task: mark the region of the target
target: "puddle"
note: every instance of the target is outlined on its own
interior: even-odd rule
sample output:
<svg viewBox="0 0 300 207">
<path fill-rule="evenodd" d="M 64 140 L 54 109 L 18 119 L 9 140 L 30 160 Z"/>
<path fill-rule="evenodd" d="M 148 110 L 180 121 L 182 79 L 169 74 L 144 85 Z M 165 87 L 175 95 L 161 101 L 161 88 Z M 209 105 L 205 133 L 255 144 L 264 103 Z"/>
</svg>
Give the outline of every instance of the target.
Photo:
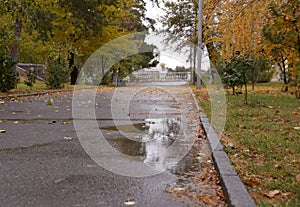
<svg viewBox="0 0 300 207">
<path fill-rule="evenodd" d="M 148 129 L 149 129 L 149 125 L 148 127 L 145 123 L 136 123 L 138 124 L 127 125 L 111 126 L 100 127 L 100 129 L 116 131 L 121 131 L 127 133 L 141 133 L 139 132 L 144 131 Z"/>
<path fill-rule="evenodd" d="M 166 160 L 172 159 L 168 157 L 163 157 L 162 153 L 177 139 L 182 135 L 180 130 L 181 128 L 181 118 L 164 118 L 162 119 L 145 119 L 143 122 L 131 125 L 109 126 L 101 127 L 101 129 L 112 131 L 121 131 L 124 133 L 137 133 L 139 138 L 133 137 L 135 138 L 119 137 L 114 137 L 106 138 L 109 143 L 116 149 L 120 152 L 128 156 L 132 156 L 136 159 L 137 158 L 149 165 L 159 167 L 165 165 Z M 174 166 L 170 167 L 169 171 L 173 174 L 180 175 L 186 173 L 194 167 L 194 156 L 187 156 Z"/>
</svg>

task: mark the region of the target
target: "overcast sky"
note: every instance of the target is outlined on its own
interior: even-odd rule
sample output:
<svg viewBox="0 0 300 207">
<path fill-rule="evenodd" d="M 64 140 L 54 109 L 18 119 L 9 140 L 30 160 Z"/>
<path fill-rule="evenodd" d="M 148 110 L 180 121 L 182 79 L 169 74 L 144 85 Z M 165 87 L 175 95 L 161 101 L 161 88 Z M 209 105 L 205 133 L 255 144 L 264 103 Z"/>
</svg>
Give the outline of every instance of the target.
<svg viewBox="0 0 300 207">
<path fill-rule="evenodd" d="M 165 63 L 167 67 L 175 69 L 177 65 L 178 66 L 183 66 L 187 68 L 191 67 L 190 66 L 189 55 L 189 47 L 184 48 L 181 52 L 175 51 L 172 48 L 172 46 L 162 44 L 164 35 L 151 34 L 147 39 L 146 41 L 150 44 L 152 44 L 156 46 L 159 50 L 160 54 L 160 63 Z M 146 7 L 147 11 L 146 13 L 146 17 L 152 18 L 156 20 L 157 23 L 156 26 L 158 29 L 162 26 L 159 22 L 159 18 L 163 16 L 166 13 L 162 9 L 158 7 L 149 0 L 147 0 Z M 207 49 L 205 46 L 204 51 L 202 58 L 202 67 L 201 65 L 202 70 L 207 70 L 210 66 L 209 61 L 210 63 Z M 163 7 L 163 4 L 161 4 L 160 7 Z M 177 0 L 173 0 L 171 1 L 175 1 Z"/>
<path fill-rule="evenodd" d="M 153 44 L 159 49 L 160 57 L 160 63 L 165 63 L 167 67 L 172 68 L 176 68 L 176 66 L 182 66 L 189 67 L 189 64 L 185 61 L 187 61 L 187 54 L 181 54 L 177 52 L 176 52 L 162 43 L 163 41 L 163 36 L 158 35 L 154 34 L 152 34 L 147 38 L 147 42 Z M 164 10 L 160 8 L 155 4 L 154 4 L 149 0 L 147 0 L 146 7 L 147 11 L 146 13 L 146 17 L 154 19 L 157 23 L 155 25 L 158 29 L 162 27 L 159 21 L 159 18 L 163 16 L 165 14 Z M 160 7 L 163 7 L 163 4 L 161 4 Z"/>
</svg>

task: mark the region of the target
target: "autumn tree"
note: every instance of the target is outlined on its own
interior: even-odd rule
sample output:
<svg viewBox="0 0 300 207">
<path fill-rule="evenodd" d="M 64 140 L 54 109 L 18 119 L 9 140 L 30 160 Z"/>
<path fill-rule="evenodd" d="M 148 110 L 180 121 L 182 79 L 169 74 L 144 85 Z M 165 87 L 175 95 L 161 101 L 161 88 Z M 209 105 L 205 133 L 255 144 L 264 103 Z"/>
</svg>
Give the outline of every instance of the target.
<svg viewBox="0 0 300 207">
<path fill-rule="evenodd" d="M 162 19 L 163 29 L 160 31 L 170 37 L 166 39 L 170 44 L 176 45 L 180 48 L 187 45 L 187 42 L 194 44 L 193 52 L 194 56 L 193 57 L 195 60 L 198 31 L 197 32 L 198 18 L 198 1 L 194 0 L 180 0 L 175 2 L 173 1 L 166 1 L 165 4 L 166 10 L 165 8 L 166 15 Z M 217 20 L 216 16 L 220 8 L 221 2 L 214 0 L 207 0 L 209 1 L 204 1 L 203 6 L 203 43 L 207 46 L 209 53 L 210 60 L 215 63 L 219 57 L 218 44 L 212 40 L 217 36 L 216 28 L 217 24 Z M 182 42 L 178 42 L 179 39 Z M 176 37 L 175 39 L 172 37 Z"/>
<path fill-rule="evenodd" d="M 283 82 L 288 85 L 290 78 L 296 80 L 300 75 L 300 15 L 299 11 L 300 7 L 300 2 L 297 0 L 293 0 L 285 1 L 281 0 L 273 1 L 268 2 L 268 7 L 267 14 L 268 20 L 263 28 L 263 32 L 266 44 L 266 50 L 274 63 L 277 64 L 281 71 Z M 289 90 L 286 85 L 285 90 Z"/>
</svg>

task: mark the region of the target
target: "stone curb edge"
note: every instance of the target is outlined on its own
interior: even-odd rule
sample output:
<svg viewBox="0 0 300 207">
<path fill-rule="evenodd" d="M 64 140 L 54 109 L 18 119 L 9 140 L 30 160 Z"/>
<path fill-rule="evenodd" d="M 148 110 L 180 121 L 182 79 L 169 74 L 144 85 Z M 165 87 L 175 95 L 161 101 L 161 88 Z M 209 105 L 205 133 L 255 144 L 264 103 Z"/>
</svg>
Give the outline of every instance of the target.
<svg viewBox="0 0 300 207">
<path fill-rule="evenodd" d="M 10 98 L 21 97 L 27 97 L 34 96 L 45 95 L 49 93 L 51 93 L 49 92 L 39 92 L 41 93 L 37 93 L 21 94 L 16 94 L 12 95 L 0 96 L 0 99 Z M 55 92 L 51 92 L 52 93 L 55 93 L 56 91 Z"/>
<path fill-rule="evenodd" d="M 2 96 L 0 96 L 0 99 L 12 98 L 19 97 L 26 97 L 37 96 L 50 94 L 49 95 L 56 93 L 65 92 L 71 92 L 69 91 L 73 92 L 75 90 L 73 89 L 71 90 L 53 90 L 45 92 L 27 93 L 29 94 L 17 94 Z M 92 89 L 90 88 L 85 88 L 81 89 L 75 89 L 77 90 L 81 90 Z"/>
<path fill-rule="evenodd" d="M 202 112 L 203 110 L 199 105 L 195 97 L 195 95 L 192 91 L 192 95 L 196 109 L 200 114 L 199 118 L 203 128 L 207 137 L 208 143 L 214 163 L 216 169 L 219 175 L 221 182 L 222 189 L 227 199 L 228 205 L 232 207 L 252 207 L 256 206 L 254 201 L 248 192 L 246 188 L 232 165 L 228 156 L 224 150 L 222 145 L 218 136 L 214 130 L 211 126 L 208 118 L 205 113 Z"/>
</svg>

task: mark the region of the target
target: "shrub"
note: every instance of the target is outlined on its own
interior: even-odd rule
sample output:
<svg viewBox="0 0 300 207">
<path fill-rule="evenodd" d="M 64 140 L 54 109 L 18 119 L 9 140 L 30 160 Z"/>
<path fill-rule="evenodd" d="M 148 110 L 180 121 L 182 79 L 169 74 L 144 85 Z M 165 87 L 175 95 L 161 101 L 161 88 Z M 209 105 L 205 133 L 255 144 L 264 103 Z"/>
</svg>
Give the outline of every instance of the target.
<svg viewBox="0 0 300 207">
<path fill-rule="evenodd" d="M 28 79 L 24 81 L 24 84 L 30 87 L 32 87 L 36 80 L 37 75 L 35 71 L 31 72 L 32 71 L 28 71 L 27 73 L 26 71 L 27 78 Z"/>
<path fill-rule="evenodd" d="M 13 70 L 13 66 L 14 64 L 12 60 L 3 58 L 4 57 L 0 57 L 0 91 L 3 92 L 7 92 L 12 89 L 16 88 L 18 79 L 18 77 L 17 73 Z"/>
<path fill-rule="evenodd" d="M 66 67 L 60 64 L 56 63 L 53 64 L 48 66 L 47 69 L 47 77 L 46 84 L 47 88 L 52 89 L 56 89 L 63 88 L 66 81 L 68 75 L 68 71 Z"/>
<path fill-rule="evenodd" d="M 270 70 L 264 70 L 259 73 L 257 79 L 257 83 L 266 83 L 270 82 L 274 74 L 274 70 L 272 69 Z"/>
</svg>

